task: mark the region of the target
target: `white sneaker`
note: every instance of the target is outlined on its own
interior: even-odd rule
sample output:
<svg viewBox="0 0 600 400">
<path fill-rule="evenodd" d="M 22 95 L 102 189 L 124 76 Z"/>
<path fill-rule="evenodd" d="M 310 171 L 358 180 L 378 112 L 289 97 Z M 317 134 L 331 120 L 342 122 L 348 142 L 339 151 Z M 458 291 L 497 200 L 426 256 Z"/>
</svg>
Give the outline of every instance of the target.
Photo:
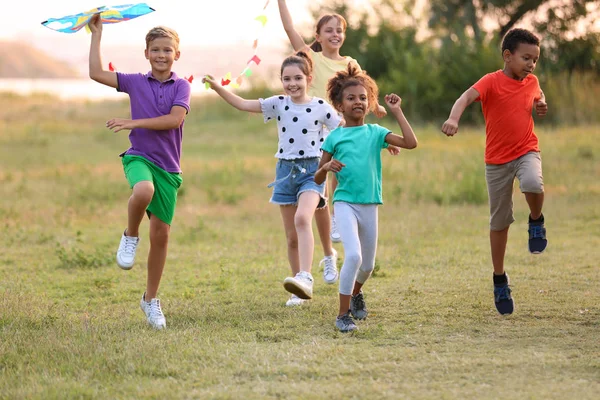
<svg viewBox="0 0 600 400">
<path fill-rule="evenodd" d="M 318 265 L 320 266 L 324 263 L 323 276 L 324 281 L 328 284 L 332 284 L 336 282 L 338 278 L 337 261 L 337 256 L 338 256 L 337 252 L 334 248 L 331 256 L 325 256 Z"/>
<path fill-rule="evenodd" d="M 284 288 L 289 292 L 296 295 L 301 299 L 307 300 L 312 298 L 313 285 L 313 278 L 311 274 L 305 271 L 301 271 L 294 277 L 289 277 L 284 280 Z"/>
<path fill-rule="evenodd" d="M 332 242 L 337 243 L 341 242 L 341 236 L 337 228 L 334 215 L 332 215 L 331 220 L 331 228 L 330 237 L 332 241 Z"/>
<path fill-rule="evenodd" d="M 119 267 L 125 270 L 128 270 L 132 268 L 134 264 L 137 247 L 139 243 L 139 237 L 135 237 L 127 236 L 123 233 L 118 250 L 116 256 L 117 263 Z"/>
<path fill-rule="evenodd" d="M 285 305 L 288 307 L 300 306 L 301 305 L 308 300 L 301 299 L 297 296 L 294 294 L 292 294 L 290 298 L 291 299 L 288 299 Z"/>
<path fill-rule="evenodd" d="M 145 314 L 149 325 L 158 330 L 166 328 L 166 320 L 160 306 L 160 299 L 153 298 L 150 302 L 145 302 L 145 292 L 140 302 L 140 306 L 142 310 Z"/>
</svg>

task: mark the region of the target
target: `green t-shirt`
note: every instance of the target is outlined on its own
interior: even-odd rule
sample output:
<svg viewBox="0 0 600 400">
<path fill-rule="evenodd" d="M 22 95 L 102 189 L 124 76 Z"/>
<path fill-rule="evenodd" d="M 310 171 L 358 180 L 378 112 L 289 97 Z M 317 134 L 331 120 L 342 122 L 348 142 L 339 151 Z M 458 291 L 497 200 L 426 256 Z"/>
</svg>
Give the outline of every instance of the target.
<svg viewBox="0 0 600 400">
<path fill-rule="evenodd" d="M 385 138 L 391 131 L 376 124 L 366 124 L 361 126 L 351 127 L 338 127 L 329 134 L 322 145 L 322 150 L 332 154 L 333 158 L 338 160 L 345 165 L 340 172 L 336 174 L 338 184 L 333 197 L 333 202 L 340 201 L 359 204 L 382 204 L 382 179 L 381 150 L 386 147 Z"/>
</svg>

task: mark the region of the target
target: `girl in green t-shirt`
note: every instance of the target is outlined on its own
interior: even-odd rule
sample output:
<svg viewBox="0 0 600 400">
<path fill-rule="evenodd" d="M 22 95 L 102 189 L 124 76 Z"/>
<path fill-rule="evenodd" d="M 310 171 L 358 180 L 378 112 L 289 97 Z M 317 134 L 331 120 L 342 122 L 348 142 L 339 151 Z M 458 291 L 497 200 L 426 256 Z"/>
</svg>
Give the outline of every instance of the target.
<svg viewBox="0 0 600 400">
<path fill-rule="evenodd" d="M 377 106 L 378 90 L 376 83 L 365 73 L 350 65 L 345 71 L 339 71 L 328 83 L 328 93 L 331 103 L 343 116 L 346 122 L 345 127 L 339 127 L 331 132 L 322 145 L 322 157 L 314 179 L 316 183 L 324 183 L 328 171 L 335 173 L 339 182 L 333 197 L 334 210 L 345 253 L 344 263 L 340 272 L 340 304 L 339 313 L 335 325 L 341 332 L 348 332 L 358 329 L 352 318 L 363 319 L 367 317 L 367 309 L 361 289 L 373 271 L 377 244 L 377 206 L 382 203 L 381 176 L 381 150 L 388 145 L 392 145 L 411 150 L 417 146 L 417 139 L 401 108 L 401 98 L 395 94 L 385 95 L 385 102 L 390 112 L 396 119 L 402 132 L 402 136 L 394 134 L 389 130 L 376 124 L 365 124 L 365 116 Z"/>
</svg>

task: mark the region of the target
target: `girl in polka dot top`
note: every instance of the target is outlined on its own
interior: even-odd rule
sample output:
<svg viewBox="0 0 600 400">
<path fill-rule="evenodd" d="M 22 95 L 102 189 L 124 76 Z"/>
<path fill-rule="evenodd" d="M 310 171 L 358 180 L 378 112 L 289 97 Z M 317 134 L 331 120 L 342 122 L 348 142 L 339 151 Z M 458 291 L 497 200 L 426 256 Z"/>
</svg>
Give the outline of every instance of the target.
<svg viewBox="0 0 600 400">
<path fill-rule="evenodd" d="M 313 78 L 307 93 L 311 95 L 327 99 L 327 83 L 337 72 L 345 70 L 351 64 L 360 70 L 360 66 L 354 58 L 340 54 L 346 37 L 347 22 L 343 16 L 338 14 L 323 14 L 317 22 L 314 31 L 314 41 L 308 45 L 295 28 L 292 17 L 285 0 L 278 0 L 278 6 L 283 27 L 295 51 L 303 51 L 310 55 L 314 64 Z M 324 279 L 326 283 L 334 283 L 337 279 L 337 267 L 330 268 L 332 257 L 326 257 L 331 254 L 334 259 L 336 254 L 331 242 L 341 242 L 341 237 L 336 224 L 334 209 L 331 210 L 331 220 L 329 214 L 329 207 L 314 213 L 324 251 L 326 256 L 322 261 L 325 265 L 324 272 Z M 386 109 L 378 104 L 374 110 L 375 115 L 382 117 L 386 115 Z M 331 193 L 335 190 L 337 182 L 334 174 L 329 174 L 329 178 Z M 398 155 L 399 149 L 394 146 L 389 146 L 388 151 L 393 155 Z M 328 131 L 323 130 L 323 136 L 327 137 Z M 326 194 L 329 192 L 326 182 Z"/>
<path fill-rule="evenodd" d="M 287 251 L 292 275 L 284 280 L 284 288 L 292 294 L 286 304 L 291 306 L 299 304 L 312 297 L 313 278 L 311 274 L 314 249 L 314 239 L 312 231 L 312 219 L 316 209 L 324 207 L 326 203 L 323 183 L 317 185 L 313 179 L 319 163 L 322 138 L 322 130 L 326 127 L 331 130 L 339 126 L 341 118 L 331 105 L 321 98 L 309 96 L 306 91 L 312 79 L 312 61 L 306 53 L 300 52 L 283 60 L 280 73 L 284 94 L 256 100 L 244 99 L 222 87 L 210 75 L 203 79 L 226 101 L 239 110 L 263 114 L 265 122 L 276 120 L 279 140 L 275 157 L 279 159 L 276 165 L 275 181 L 268 186 L 274 188 L 270 202 L 279 205 L 288 245 Z"/>
<path fill-rule="evenodd" d="M 319 168 L 315 176 L 315 182 L 323 183 L 329 170 L 337 175 L 338 185 L 333 196 L 333 201 L 337 223 L 339 227 L 345 254 L 344 263 L 340 272 L 339 285 L 340 308 L 335 324 L 342 333 L 358 329 L 353 319 L 365 319 L 368 313 L 361 288 L 374 270 L 378 229 L 378 207 L 382 202 L 382 177 L 381 154 L 382 149 L 391 144 L 406 149 L 414 149 L 417 145 L 417 139 L 400 106 L 402 100 L 395 94 L 385 95 L 385 102 L 398 124 L 402 132 L 402 136 L 394 134 L 388 129 L 376 124 L 365 124 L 365 116 L 374 109 L 378 95 L 378 89 L 375 82 L 366 74 L 349 65 L 346 71 L 339 72 L 329 81 L 328 90 L 330 100 L 337 110 L 341 111 L 346 125 L 333 130 L 327 137 L 322 147 L 323 152 Z"/>
</svg>

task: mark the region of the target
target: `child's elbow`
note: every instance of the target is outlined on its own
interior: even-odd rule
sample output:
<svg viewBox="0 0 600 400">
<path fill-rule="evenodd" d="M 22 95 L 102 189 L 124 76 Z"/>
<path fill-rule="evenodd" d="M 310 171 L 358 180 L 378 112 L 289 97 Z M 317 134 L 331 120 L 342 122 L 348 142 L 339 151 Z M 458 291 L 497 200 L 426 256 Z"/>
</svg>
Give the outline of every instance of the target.
<svg viewBox="0 0 600 400">
<path fill-rule="evenodd" d="M 418 141 L 416 140 L 413 142 L 408 144 L 407 149 L 415 149 L 418 145 Z"/>
</svg>

